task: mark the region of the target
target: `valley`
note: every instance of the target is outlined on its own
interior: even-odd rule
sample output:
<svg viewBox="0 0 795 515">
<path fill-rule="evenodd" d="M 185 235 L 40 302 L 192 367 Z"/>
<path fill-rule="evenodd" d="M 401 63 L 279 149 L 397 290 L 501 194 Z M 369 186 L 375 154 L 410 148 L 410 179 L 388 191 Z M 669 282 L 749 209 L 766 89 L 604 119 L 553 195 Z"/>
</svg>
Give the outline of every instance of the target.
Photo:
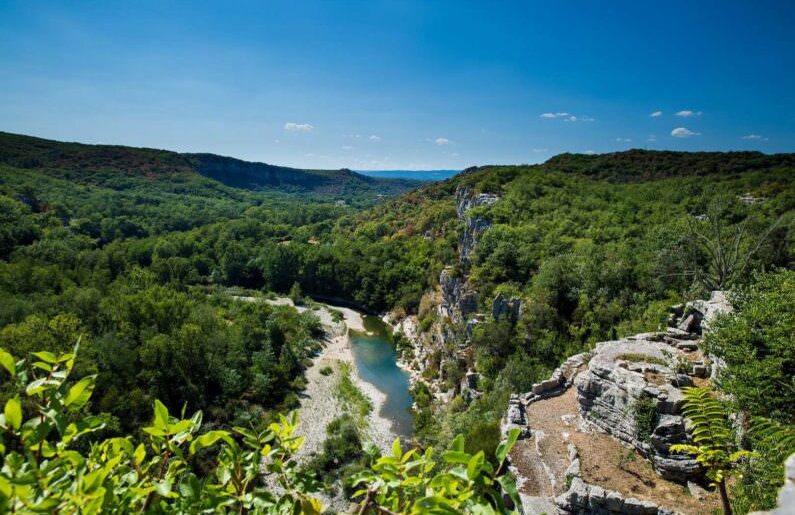
<svg viewBox="0 0 795 515">
<path fill-rule="evenodd" d="M 91 381 L 91 396 L 78 411 L 95 425 L 87 441 L 161 434 L 152 424 L 152 405 L 171 414 L 168 425 L 193 428 L 179 442 L 243 442 L 259 442 L 247 465 L 254 481 L 260 468 L 290 463 L 290 482 L 275 488 L 286 502 L 307 503 L 309 496 L 336 511 L 353 511 L 369 494 L 354 494 L 357 477 L 378 484 L 397 456 L 438 461 L 428 468 L 446 481 L 461 481 L 460 459 L 509 500 L 496 511 L 522 510 L 526 513 L 702 513 L 722 503 L 696 459 L 669 449 L 692 441 L 685 386 L 713 389 L 725 400 L 725 409 L 755 420 L 745 437 L 759 457 L 731 465 L 744 474 L 724 483 L 739 511 L 773 506 L 786 450 L 753 431 L 759 422 L 786 435 L 794 414 L 785 385 L 792 381 L 792 280 L 795 159 L 792 154 L 655 152 L 638 150 L 604 155 L 560 155 L 538 165 L 474 167 L 435 183 L 373 179 L 347 171 L 296 170 L 208 155 L 62 143 L 2 133 L 0 143 L 0 346 L 15 366 L 23 356 L 65 356 L 75 380 Z M 466 485 L 483 503 L 497 507 L 493 487 Z M 431 481 L 414 462 L 401 476 L 410 485 Z M 198 474 L 215 457 L 199 453 L 183 465 Z M 2 401 L 12 407 L 18 387 L 6 379 Z M 171 445 L 156 439 L 150 446 L 172 453 Z M 291 481 L 312 486 L 311 495 L 293 487 Z M 268 449 L 253 434 L 268 435 Z M 37 403 L 19 409 L 35 414 Z M 76 359 L 67 357 L 80 341 Z"/>
</svg>

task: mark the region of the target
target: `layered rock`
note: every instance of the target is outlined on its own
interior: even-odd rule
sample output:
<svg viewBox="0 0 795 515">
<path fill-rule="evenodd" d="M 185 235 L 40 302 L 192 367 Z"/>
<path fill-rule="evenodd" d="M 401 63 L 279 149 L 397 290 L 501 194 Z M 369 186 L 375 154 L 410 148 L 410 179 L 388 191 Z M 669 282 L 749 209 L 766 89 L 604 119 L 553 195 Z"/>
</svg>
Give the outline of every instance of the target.
<svg viewBox="0 0 795 515">
<path fill-rule="evenodd" d="M 697 461 L 686 455 L 668 453 L 671 444 L 690 442 L 686 422 L 681 412 L 684 400 L 682 389 L 707 376 L 714 365 L 700 353 L 698 347 L 702 334 L 719 315 L 730 311 L 731 307 L 720 292 L 714 292 L 709 300 L 678 306 L 666 331 L 640 334 L 618 340 L 599 343 L 591 352 L 573 356 L 564 362 L 549 378 L 534 385 L 529 392 L 511 397 L 501 430 L 522 429 L 522 437 L 511 457 L 512 469 L 522 487 L 520 492 L 526 513 L 584 514 L 589 513 L 638 513 L 659 515 L 673 513 L 650 501 L 656 497 L 647 495 L 641 500 L 607 489 L 612 483 L 588 484 L 580 475 L 580 462 L 572 441 L 582 442 L 583 434 L 594 433 L 593 438 L 608 438 L 612 445 L 634 448 L 651 463 L 654 472 L 674 485 L 700 479 L 704 473 Z M 562 477 L 561 452 L 553 453 L 547 439 L 560 436 L 569 446 L 569 467 Z M 556 470 L 557 474 L 550 477 L 554 496 L 550 496 L 549 489 L 532 487 L 544 473 Z M 561 416 L 562 424 L 551 421 L 548 415 Z M 559 486 L 564 479 L 568 489 L 561 491 Z M 587 469 L 593 474 L 594 464 L 591 460 Z M 555 509 L 548 508 L 553 499 Z"/>
<path fill-rule="evenodd" d="M 680 387 L 692 384 L 688 376 L 681 377 L 675 370 L 674 352 L 668 343 L 651 339 L 656 338 L 662 339 L 662 335 L 652 334 L 598 344 L 587 370 L 574 380 L 582 417 L 592 424 L 636 449 L 649 459 L 664 478 L 679 481 L 684 481 L 700 474 L 701 470 L 696 460 L 686 455 L 669 453 L 668 449 L 672 443 L 681 443 L 687 440 L 684 419 L 681 414 L 683 397 Z M 654 419 L 653 428 L 641 428 L 638 418 L 638 406 L 646 405 Z"/>
</svg>

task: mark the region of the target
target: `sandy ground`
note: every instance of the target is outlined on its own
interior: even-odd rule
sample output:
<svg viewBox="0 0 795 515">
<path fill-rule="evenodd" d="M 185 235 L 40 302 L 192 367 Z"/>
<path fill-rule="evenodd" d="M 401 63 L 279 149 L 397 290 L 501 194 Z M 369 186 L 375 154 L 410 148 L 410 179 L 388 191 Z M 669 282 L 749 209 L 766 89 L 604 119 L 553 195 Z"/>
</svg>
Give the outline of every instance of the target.
<svg viewBox="0 0 795 515">
<path fill-rule="evenodd" d="M 708 493 L 705 500 L 699 501 L 688 493 L 687 487 L 664 479 L 655 473 L 648 461 L 638 455 L 607 434 L 592 429 L 580 423 L 575 387 L 571 387 L 564 394 L 530 404 L 527 408 L 528 425 L 533 431 L 533 436 L 525 440 L 520 440 L 511 452 L 512 463 L 529 479 L 518 487 L 527 513 L 549 513 L 552 506 L 549 499 L 566 491 L 565 471 L 569 464 L 567 446 L 570 441 L 577 448 L 581 463 L 581 475 L 586 482 L 617 491 L 626 497 L 633 497 L 654 502 L 666 508 L 685 514 L 711 513 L 718 505 L 717 493 Z"/>
<path fill-rule="evenodd" d="M 343 408 L 336 394 L 340 362 L 352 363 L 353 380 L 359 388 L 372 401 L 373 409 L 367 420 L 368 426 L 364 435 L 367 442 L 374 444 L 384 453 L 390 452 L 392 442 L 397 436 L 392 427 L 391 421 L 379 415 L 387 397 L 373 385 L 361 379 L 355 364 L 348 331 L 365 332 L 362 315 L 350 308 L 319 304 L 317 309 L 294 305 L 291 299 L 283 297 L 272 299 L 237 296 L 238 300 L 250 302 L 264 301 L 271 305 L 293 306 L 300 312 L 310 311 L 316 315 L 326 330 L 327 336 L 322 350 L 305 373 L 308 387 L 301 393 L 301 405 L 298 411 L 300 425 L 297 433 L 306 438 L 298 458 L 305 459 L 321 450 L 326 436 L 325 427 L 342 412 Z M 340 323 L 333 321 L 330 309 L 342 313 L 344 320 Z M 334 374 L 324 375 L 319 372 L 326 366 L 332 367 Z"/>
</svg>

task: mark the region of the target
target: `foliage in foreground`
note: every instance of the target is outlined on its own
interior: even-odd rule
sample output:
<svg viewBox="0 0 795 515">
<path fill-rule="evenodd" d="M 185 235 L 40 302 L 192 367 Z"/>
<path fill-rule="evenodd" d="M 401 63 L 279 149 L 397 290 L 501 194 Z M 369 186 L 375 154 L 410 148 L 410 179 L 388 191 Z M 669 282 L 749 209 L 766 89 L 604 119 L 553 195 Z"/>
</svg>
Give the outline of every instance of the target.
<svg viewBox="0 0 795 515">
<path fill-rule="evenodd" d="M 321 514 L 322 506 L 314 495 L 324 487 L 301 468 L 294 457 L 304 439 L 295 435 L 297 424 L 295 413 L 259 432 L 239 427 L 203 432 L 201 411 L 189 418 L 173 417 L 162 403 L 155 401 L 153 423 L 143 429 L 145 440 L 140 442 L 129 436 L 92 441 L 92 434 L 104 428 L 102 418 L 83 414 L 95 386 L 95 376 L 86 376 L 77 381 L 69 379 L 76 359 L 76 352 L 57 355 L 47 351 L 32 353 L 33 360 L 18 360 L 0 348 L 0 364 L 18 393 L 7 401 L 0 417 L 0 511 L 20 513 L 212 513 L 223 512 L 282 514 Z M 421 455 L 415 450 L 404 452 L 396 440 L 392 456 L 379 458 L 372 468 L 354 477 L 359 513 L 509 513 L 501 495 L 503 490 L 516 500 L 516 490 L 509 476 L 502 475 L 505 457 L 518 436 L 513 432 L 497 451 L 498 468 L 491 465 L 482 451 L 474 455 L 464 453 L 463 438 L 458 438 L 451 449 L 443 454 L 443 463 L 433 462 L 431 448 Z"/>
<path fill-rule="evenodd" d="M 695 444 L 676 444 L 670 446 L 670 452 L 692 454 L 704 468 L 707 476 L 719 488 L 724 514 L 731 515 L 732 511 L 725 483 L 735 472 L 740 460 L 751 457 L 752 453 L 746 450 L 736 450 L 735 438 L 727 417 L 726 407 L 707 389 L 691 387 L 683 390 L 685 399 L 683 412 L 692 423 L 691 435 Z"/>
</svg>

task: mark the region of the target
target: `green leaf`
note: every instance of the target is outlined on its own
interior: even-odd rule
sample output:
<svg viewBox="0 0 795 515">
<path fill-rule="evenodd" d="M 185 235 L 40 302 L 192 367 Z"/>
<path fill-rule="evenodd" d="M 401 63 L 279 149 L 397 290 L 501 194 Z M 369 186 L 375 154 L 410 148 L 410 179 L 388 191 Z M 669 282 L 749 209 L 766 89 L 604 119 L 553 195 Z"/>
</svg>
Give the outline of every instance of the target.
<svg viewBox="0 0 795 515">
<path fill-rule="evenodd" d="M 19 397 L 15 397 L 7 400 L 4 410 L 6 423 L 15 430 L 18 430 L 22 422 L 22 412 Z"/>
<path fill-rule="evenodd" d="M 46 351 L 33 352 L 32 355 L 47 363 L 54 364 L 58 363 L 58 359 L 56 355 L 50 352 Z"/>
<path fill-rule="evenodd" d="M 214 445 L 218 440 L 222 440 L 231 446 L 235 446 L 235 443 L 226 431 L 218 430 L 210 431 L 196 438 L 191 444 L 189 449 L 191 454 L 195 454 L 199 450 Z"/>
<path fill-rule="evenodd" d="M 96 376 L 92 375 L 84 378 L 70 388 L 64 401 L 64 405 L 72 411 L 77 411 L 87 403 L 94 389 Z"/>
<path fill-rule="evenodd" d="M 480 473 L 481 467 L 484 461 L 484 452 L 481 450 L 474 456 L 470 459 L 467 465 L 467 475 L 470 480 L 474 480 Z"/>
<path fill-rule="evenodd" d="M 157 428 L 161 429 L 165 429 L 168 425 L 169 419 L 169 415 L 167 407 L 160 401 L 156 399 L 154 402 L 154 420 L 153 425 Z"/>
<path fill-rule="evenodd" d="M 12 376 L 16 376 L 16 368 L 14 359 L 12 355 L 4 350 L 5 349 L 0 349 L 0 363 Z"/>
<path fill-rule="evenodd" d="M 506 492 L 513 502 L 515 506 L 522 506 L 520 498 L 516 487 L 516 483 L 514 478 L 507 474 L 500 476 L 496 479 L 505 492 Z"/>
<path fill-rule="evenodd" d="M 443 460 L 447 463 L 451 463 L 468 464 L 472 456 L 467 453 L 460 451 L 445 451 L 442 455 Z"/>
<path fill-rule="evenodd" d="M 191 499 L 198 499 L 201 492 L 201 485 L 196 475 L 192 473 L 188 473 L 180 482 L 179 487 L 179 492 L 183 497 Z"/>
<path fill-rule="evenodd" d="M 399 438 L 395 438 L 392 445 L 392 452 L 394 457 L 398 459 L 402 458 L 402 451 Z"/>
<path fill-rule="evenodd" d="M 508 454 L 517 441 L 521 431 L 517 428 L 512 428 L 508 433 L 506 440 L 500 443 L 495 453 L 498 463 L 502 463 L 505 459 Z"/>
<path fill-rule="evenodd" d="M 463 452 L 464 450 L 464 438 L 462 434 L 458 434 L 452 442 L 450 446 L 450 450 L 454 451 Z"/>
<path fill-rule="evenodd" d="M 140 465 L 145 458 L 146 454 L 146 450 L 144 444 L 139 444 L 135 450 L 133 456 L 135 465 Z"/>
</svg>

